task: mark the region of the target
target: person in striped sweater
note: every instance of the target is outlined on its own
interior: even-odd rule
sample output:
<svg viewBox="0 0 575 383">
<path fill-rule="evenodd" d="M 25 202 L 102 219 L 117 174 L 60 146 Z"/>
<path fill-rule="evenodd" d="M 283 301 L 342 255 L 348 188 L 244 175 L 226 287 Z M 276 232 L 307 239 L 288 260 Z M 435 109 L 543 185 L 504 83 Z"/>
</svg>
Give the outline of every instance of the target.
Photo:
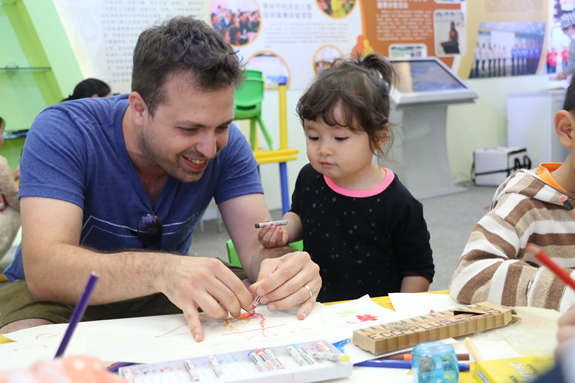
<svg viewBox="0 0 575 383">
<path fill-rule="evenodd" d="M 485 301 L 508 306 L 529 306 L 553 309 L 563 312 L 575 304 L 575 291 L 565 286 L 549 269 L 543 267 L 524 249 L 528 242 L 539 246 L 558 264 L 575 278 L 575 210 L 569 211 L 560 199 L 563 195 L 575 206 L 575 81 L 568 86 L 563 109 L 555 115 L 555 130 L 563 146 L 570 148 L 569 154 L 564 163 L 544 163 L 534 170 L 519 170 L 506 179 L 495 193 L 490 210 L 475 226 L 456 268 L 449 289 L 450 295 L 458 301 L 466 304 Z"/>
</svg>

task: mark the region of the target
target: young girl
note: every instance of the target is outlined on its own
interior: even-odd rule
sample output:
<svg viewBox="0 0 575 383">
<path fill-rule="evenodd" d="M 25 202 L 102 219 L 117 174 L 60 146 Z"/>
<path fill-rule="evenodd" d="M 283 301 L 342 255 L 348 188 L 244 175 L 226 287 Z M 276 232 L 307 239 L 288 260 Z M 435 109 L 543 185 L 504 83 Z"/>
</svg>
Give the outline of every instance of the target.
<svg viewBox="0 0 575 383">
<path fill-rule="evenodd" d="M 389 62 L 379 55 L 371 54 L 364 58 L 337 61 L 331 68 L 322 71 L 300 100 L 297 109 L 307 137 L 307 153 L 310 163 L 300 171 L 292 198 L 292 208 L 282 218 L 289 221 L 287 226 L 265 226 L 258 235 L 263 247 L 275 247 L 303 239 L 304 249 L 321 268 L 322 287 L 317 300 L 323 302 L 355 299 L 367 294 L 373 297 L 387 295 L 391 292 L 418 292 L 427 290 L 434 274 L 434 268 L 428 233 L 421 205 L 401 183 L 391 170 L 378 167 L 372 160 L 375 153 L 383 156 L 383 148 L 390 140 L 389 116 L 390 112 L 389 87 L 396 82 L 396 74 Z"/>
</svg>

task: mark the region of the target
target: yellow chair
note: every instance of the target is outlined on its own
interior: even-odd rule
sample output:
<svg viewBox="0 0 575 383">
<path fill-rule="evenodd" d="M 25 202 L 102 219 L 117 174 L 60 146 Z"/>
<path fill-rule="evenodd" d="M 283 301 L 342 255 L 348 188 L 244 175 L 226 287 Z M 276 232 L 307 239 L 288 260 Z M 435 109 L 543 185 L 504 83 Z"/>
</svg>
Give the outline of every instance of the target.
<svg viewBox="0 0 575 383">
<path fill-rule="evenodd" d="M 227 252 L 228 250 L 229 263 L 230 263 L 235 266 L 242 267 L 241 263 L 238 256 L 232 241 L 231 239 L 226 242 Z M 289 244 L 294 250 L 299 251 L 303 251 L 303 242 L 301 239 L 300 241 L 291 243 Z"/>
<path fill-rule="evenodd" d="M 270 150 L 273 150 L 273 142 L 269 133 L 261 116 L 261 103 L 264 97 L 264 82 L 261 71 L 246 70 L 247 77 L 240 88 L 236 90 L 234 101 L 235 119 L 239 120 L 246 119 L 250 120 L 250 145 L 253 151 L 256 149 L 256 123 L 258 123 L 263 133 Z"/>
</svg>

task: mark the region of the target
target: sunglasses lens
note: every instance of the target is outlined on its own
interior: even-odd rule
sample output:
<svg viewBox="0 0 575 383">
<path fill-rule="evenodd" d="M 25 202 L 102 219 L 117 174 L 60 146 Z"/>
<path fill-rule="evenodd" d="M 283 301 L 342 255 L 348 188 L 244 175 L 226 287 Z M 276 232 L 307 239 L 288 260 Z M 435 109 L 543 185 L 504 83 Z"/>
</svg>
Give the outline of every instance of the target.
<svg viewBox="0 0 575 383">
<path fill-rule="evenodd" d="M 143 243 L 146 247 L 151 246 L 155 246 L 159 244 L 161 240 L 162 234 L 162 224 L 160 218 L 156 215 L 149 214 L 140 218 L 137 225 L 138 236 Z"/>
</svg>

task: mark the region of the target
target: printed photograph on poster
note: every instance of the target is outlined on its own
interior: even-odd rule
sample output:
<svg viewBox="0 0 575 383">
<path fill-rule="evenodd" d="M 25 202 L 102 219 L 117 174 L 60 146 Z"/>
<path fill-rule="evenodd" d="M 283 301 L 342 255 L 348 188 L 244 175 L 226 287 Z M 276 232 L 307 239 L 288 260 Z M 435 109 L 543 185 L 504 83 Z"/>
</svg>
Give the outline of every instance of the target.
<svg viewBox="0 0 575 383">
<path fill-rule="evenodd" d="M 256 53 L 247 59 L 246 68 L 249 69 L 261 71 L 263 75 L 265 83 L 265 90 L 276 90 L 279 84 L 286 84 L 288 89 L 290 88 L 290 71 L 284 59 L 276 53 L 269 51 L 264 51 Z"/>
<path fill-rule="evenodd" d="M 404 58 L 423 57 L 427 57 L 427 46 L 424 44 L 391 44 L 389 47 L 388 57 L 393 58 Z"/>
<path fill-rule="evenodd" d="M 436 10 L 434 13 L 434 34 L 435 50 L 436 56 L 440 57 L 460 55 L 464 55 L 466 52 L 466 33 L 465 16 L 464 12 L 456 11 Z"/>
<path fill-rule="evenodd" d="M 356 4 L 356 0 L 316 0 L 317 5 L 321 9 L 323 13 L 333 18 L 343 18 L 349 15 L 353 10 Z"/>
<path fill-rule="evenodd" d="M 374 50 L 369 41 L 369 40 L 362 35 L 358 35 L 356 44 L 352 49 L 351 54 L 351 58 L 355 58 L 359 56 L 364 57 L 369 54 L 373 52 L 374 52 Z"/>
<path fill-rule="evenodd" d="M 464 0 L 435 0 L 435 3 L 442 4 L 460 3 L 464 3 L 466 1 Z"/>
<path fill-rule="evenodd" d="M 222 35 L 227 42 L 233 46 L 239 47 L 246 46 L 257 38 L 260 28 L 261 13 L 255 0 L 213 0 L 210 6 L 210 18 L 212 27 Z"/>
<path fill-rule="evenodd" d="M 575 71 L 575 63 L 569 64 L 569 52 L 573 50 L 572 54 L 575 54 L 575 42 L 572 37 L 575 37 L 575 0 L 565 1 L 554 0 L 553 21 L 549 29 L 549 35 L 546 56 L 546 72 L 551 75 L 553 80 L 560 80 L 564 79 Z"/>
<path fill-rule="evenodd" d="M 469 78 L 498 77 L 526 75 L 532 75 L 536 74 L 541 54 L 546 26 L 545 22 L 487 22 L 479 24 L 479 29 L 475 47 L 473 63 Z"/>
<path fill-rule="evenodd" d="M 316 51 L 314 58 L 313 66 L 315 75 L 326 69 L 330 68 L 335 60 L 339 58 L 343 58 L 343 54 L 337 47 L 330 45 L 325 45 Z"/>
</svg>

